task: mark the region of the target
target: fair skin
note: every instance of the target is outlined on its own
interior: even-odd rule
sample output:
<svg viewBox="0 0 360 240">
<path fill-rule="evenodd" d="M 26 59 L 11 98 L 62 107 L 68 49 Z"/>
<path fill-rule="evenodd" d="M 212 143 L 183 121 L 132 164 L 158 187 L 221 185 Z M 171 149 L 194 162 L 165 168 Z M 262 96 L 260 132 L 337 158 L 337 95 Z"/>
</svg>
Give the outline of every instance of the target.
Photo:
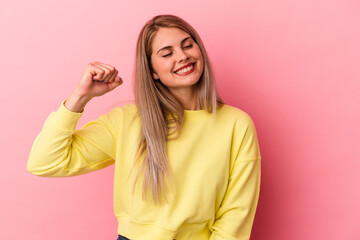
<svg viewBox="0 0 360 240">
<path fill-rule="evenodd" d="M 87 65 L 80 80 L 78 84 L 71 94 L 67 99 L 65 103 L 65 107 L 71 111 L 76 112 L 82 112 L 86 105 L 92 98 L 97 96 L 101 96 L 111 91 L 123 83 L 122 79 L 118 75 L 118 70 L 114 67 L 110 65 L 99 62 L 93 62 Z"/>
<path fill-rule="evenodd" d="M 203 57 L 199 47 L 191 37 L 189 34 L 177 28 L 160 28 L 156 33 L 151 45 L 152 49 L 151 59 L 151 63 L 153 71 L 153 78 L 160 81 L 167 86 L 170 91 L 183 105 L 184 109 L 193 110 L 199 110 L 200 106 L 198 105 L 195 87 L 203 72 Z"/>
<path fill-rule="evenodd" d="M 181 102 L 185 109 L 192 110 L 199 110 L 201 106 L 198 106 L 195 85 L 200 78 L 203 71 L 203 57 L 199 48 L 189 34 L 177 28 L 160 28 L 156 34 L 151 45 L 153 50 L 151 57 L 151 63 L 153 70 L 152 74 L 155 81 L 160 81 L 167 86 L 173 95 Z M 96 61 L 87 65 L 78 84 L 71 94 L 67 99 L 64 106 L 71 111 L 76 112 L 82 112 L 87 104 L 92 98 L 103 95 L 113 90 L 124 82 L 118 75 L 118 71 L 114 66 Z"/>
</svg>

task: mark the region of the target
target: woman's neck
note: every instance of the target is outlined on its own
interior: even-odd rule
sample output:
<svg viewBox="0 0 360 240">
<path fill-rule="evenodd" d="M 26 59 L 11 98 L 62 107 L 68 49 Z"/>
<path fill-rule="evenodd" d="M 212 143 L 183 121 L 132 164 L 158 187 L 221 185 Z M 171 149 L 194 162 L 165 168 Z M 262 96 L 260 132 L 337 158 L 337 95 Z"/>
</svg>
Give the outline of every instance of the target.
<svg viewBox="0 0 360 240">
<path fill-rule="evenodd" d="M 176 97 L 178 101 L 180 101 L 182 105 L 185 110 L 201 110 L 201 107 L 198 101 L 197 93 L 195 87 L 191 87 L 187 88 L 183 88 L 171 89 L 172 94 Z"/>
</svg>

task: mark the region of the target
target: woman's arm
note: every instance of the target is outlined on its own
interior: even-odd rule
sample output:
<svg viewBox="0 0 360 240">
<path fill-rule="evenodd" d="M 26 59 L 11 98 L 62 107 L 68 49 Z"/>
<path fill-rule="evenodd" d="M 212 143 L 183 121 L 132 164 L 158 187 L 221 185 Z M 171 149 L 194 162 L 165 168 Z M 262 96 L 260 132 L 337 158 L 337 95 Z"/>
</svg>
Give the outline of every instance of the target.
<svg viewBox="0 0 360 240">
<path fill-rule="evenodd" d="M 41 131 L 37 137 L 32 147 L 27 165 L 27 170 L 36 175 L 56 177 L 77 175 L 100 169 L 112 164 L 114 162 L 116 139 L 114 133 L 115 129 L 111 123 L 111 119 L 115 113 L 114 111 L 100 117 L 96 120 L 87 123 L 84 127 L 79 130 L 75 130 L 76 124 L 81 116 L 86 103 L 96 96 L 102 95 L 112 90 L 123 82 L 119 77 L 116 81 L 117 70 L 109 65 L 96 62 L 88 65 L 78 85 L 70 96 L 60 107 L 56 112 L 51 113 L 45 122 Z"/>
<path fill-rule="evenodd" d="M 256 160 L 241 161 L 235 164 L 229 181 L 228 188 L 222 203 L 216 215 L 216 220 L 212 227 L 212 234 L 210 240 L 249 240 L 251 233 L 254 218 L 257 207 L 260 189 L 260 178 L 261 172 L 260 167 L 261 163 L 260 159 Z"/>
<path fill-rule="evenodd" d="M 261 168 L 261 158 L 255 126 L 249 116 L 247 120 L 237 125 L 235 132 L 242 134 L 234 134 L 232 153 L 234 157 L 234 164 L 232 164 L 226 192 L 222 202 L 216 213 L 216 219 L 214 223 L 211 227 L 212 233 L 210 240 L 249 240 L 256 211 L 260 192 Z"/>
</svg>

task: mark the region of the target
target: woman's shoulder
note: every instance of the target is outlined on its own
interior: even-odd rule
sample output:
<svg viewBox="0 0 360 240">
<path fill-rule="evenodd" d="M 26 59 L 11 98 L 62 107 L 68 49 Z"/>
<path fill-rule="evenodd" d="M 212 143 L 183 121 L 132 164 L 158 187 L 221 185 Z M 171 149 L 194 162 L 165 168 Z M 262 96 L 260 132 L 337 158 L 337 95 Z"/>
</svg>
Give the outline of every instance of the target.
<svg viewBox="0 0 360 240">
<path fill-rule="evenodd" d="M 224 104 L 221 111 L 223 112 L 222 119 L 227 122 L 226 123 L 227 126 L 232 126 L 234 130 L 234 134 L 236 132 L 236 136 L 240 139 L 246 138 L 245 137 L 245 135 L 248 136 L 253 136 L 250 138 L 248 137 L 247 140 L 248 141 L 256 140 L 256 128 L 253 120 L 251 116 L 246 112 L 242 109 L 229 105 Z"/>
<path fill-rule="evenodd" d="M 113 108 L 109 113 L 114 114 L 119 114 L 136 115 L 138 111 L 135 103 L 131 102 L 131 103 L 124 104 L 124 105 Z"/>
<path fill-rule="evenodd" d="M 226 104 L 222 104 L 224 105 L 218 110 L 217 114 L 218 114 L 221 116 L 230 120 L 230 119 L 234 121 L 251 122 L 252 122 L 252 119 L 249 114 L 242 109 L 239 108 L 231 105 Z"/>
<path fill-rule="evenodd" d="M 137 118 L 138 114 L 137 108 L 135 103 L 128 103 L 121 106 L 114 107 L 112 108 L 106 113 L 99 117 L 103 120 L 103 121 L 116 124 L 120 121 L 129 121 L 134 119 Z"/>
</svg>

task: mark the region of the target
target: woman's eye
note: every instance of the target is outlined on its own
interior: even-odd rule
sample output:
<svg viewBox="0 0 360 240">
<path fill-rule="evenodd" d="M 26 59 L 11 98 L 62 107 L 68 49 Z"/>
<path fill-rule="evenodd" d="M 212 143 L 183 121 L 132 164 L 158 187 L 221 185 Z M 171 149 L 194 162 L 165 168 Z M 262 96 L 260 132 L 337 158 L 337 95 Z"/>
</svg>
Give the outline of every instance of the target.
<svg viewBox="0 0 360 240">
<path fill-rule="evenodd" d="M 191 44 L 184 47 L 185 48 L 190 48 L 194 45 Z"/>
<path fill-rule="evenodd" d="M 168 53 L 168 54 L 161 56 L 163 57 L 167 57 L 171 55 L 173 53 Z"/>
</svg>

